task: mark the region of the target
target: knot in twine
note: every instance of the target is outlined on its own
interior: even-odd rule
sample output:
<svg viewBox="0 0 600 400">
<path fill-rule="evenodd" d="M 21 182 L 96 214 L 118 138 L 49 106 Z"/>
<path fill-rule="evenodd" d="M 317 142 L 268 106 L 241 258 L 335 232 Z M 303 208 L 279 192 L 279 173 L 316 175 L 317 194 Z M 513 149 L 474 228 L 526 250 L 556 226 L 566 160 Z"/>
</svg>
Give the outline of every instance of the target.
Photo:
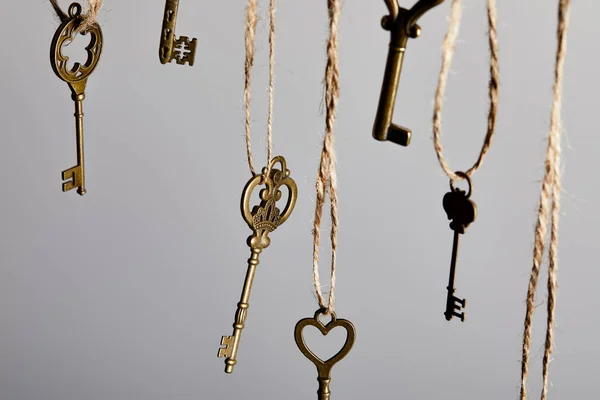
<svg viewBox="0 0 600 400">
<path fill-rule="evenodd" d="M 86 32 L 89 28 L 97 23 L 97 16 L 103 4 L 103 0 L 88 0 L 88 7 L 86 11 L 81 15 L 82 20 L 81 24 L 75 29 L 75 34 L 82 33 Z M 49 0 L 56 14 L 62 22 L 63 22 L 69 18 L 68 14 L 64 12 L 58 4 L 58 0 Z"/>
</svg>

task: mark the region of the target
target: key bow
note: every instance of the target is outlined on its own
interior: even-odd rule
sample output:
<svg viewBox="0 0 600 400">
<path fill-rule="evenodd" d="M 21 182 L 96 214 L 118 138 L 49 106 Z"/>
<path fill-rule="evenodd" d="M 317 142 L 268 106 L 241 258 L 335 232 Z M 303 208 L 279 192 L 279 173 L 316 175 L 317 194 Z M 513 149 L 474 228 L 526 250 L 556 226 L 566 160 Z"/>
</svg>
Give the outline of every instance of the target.
<svg viewBox="0 0 600 400">
<path fill-rule="evenodd" d="M 325 325 L 319 320 L 319 315 L 325 315 L 327 309 L 318 309 L 315 313 L 313 318 L 305 318 L 299 321 L 295 327 L 295 341 L 301 352 L 316 366 L 320 378 L 324 378 L 329 377 L 331 369 L 334 365 L 343 359 L 351 350 L 355 341 L 356 332 L 354 326 L 350 321 L 343 319 L 337 319 L 335 312 L 331 313 L 331 321 Z M 303 336 L 303 331 L 307 326 L 311 326 L 315 327 L 325 336 L 332 330 L 337 327 L 341 327 L 345 329 L 347 333 L 347 337 L 344 346 L 333 356 L 325 361 L 313 353 L 308 347 Z"/>
<path fill-rule="evenodd" d="M 297 187 L 295 182 L 290 176 L 290 172 L 287 168 L 285 159 L 281 156 L 277 156 L 271 160 L 268 167 L 263 168 L 262 174 L 257 174 L 249 180 L 244 189 L 241 202 L 241 211 L 244 219 L 254 234 L 249 239 L 249 245 L 253 248 L 259 247 L 264 249 L 270 244 L 269 233 L 275 230 L 288 219 L 294 209 L 297 197 Z M 259 194 L 261 201 L 259 205 L 250 208 L 250 201 L 253 191 L 260 185 L 264 185 Z M 286 204 L 282 211 L 277 207 L 277 203 L 282 197 L 282 187 L 288 188 L 288 196 Z M 278 163 L 281 167 L 281 169 L 274 168 Z"/>
<path fill-rule="evenodd" d="M 82 6 L 78 3 L 72 3 L 69 8 L 68 13 L 68 18 L 64 20 L 55 33 L 51 46 L 51 64 L 54 72 L 60 79 L 68 83 L 74 95 L 82 95 L 84 91 L 87 79 L 95 69 L 100 58 L 103 45 L 103 37 L 101 28 L 98 24 L 94 24 L 89 27 L 86 32 L 81 32 L 82 35 L 90 34 L 90 42 L 85 48 L 88 58 L 83 64 L 79 62 L 75 62 L 72 68 L 68 68 L 69 57 L 63 54 L 62 50 L 63 46 L 71 42 L 75 39 L 76 32 L 82 21 Z"/>
</svg>

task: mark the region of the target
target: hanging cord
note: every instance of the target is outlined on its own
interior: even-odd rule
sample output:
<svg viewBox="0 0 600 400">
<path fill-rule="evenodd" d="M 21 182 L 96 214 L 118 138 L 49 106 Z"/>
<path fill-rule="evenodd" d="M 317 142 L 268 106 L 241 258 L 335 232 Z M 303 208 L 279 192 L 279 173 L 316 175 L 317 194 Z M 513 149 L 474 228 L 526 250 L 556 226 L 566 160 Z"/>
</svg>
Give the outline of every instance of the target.
<svg viewBox="0 0 600 400">
<path fill-rule="evenodd" d="M 91 26 L 97 23 L 97 16 L 103 4 L 103 0 L 88 0 L 88 7 L 86 12 L 82 16 L 83 20 L 81 24 L 76 28 L 76 34 L 79 33 L 84 32 Z M 68 19 L 68 14 L 64 12 L 58 4 L 58 0 L 50 0 L 50 2 L 57 15 L 62 22 Z"/>
<path fill-rule="evenodd" d="M 257 0 L 248 0 L 247 11 L 247 17 L 245 37 L 245 47 L 246 51 L 245 62 L 245 90 L 244 94 L 245 106 L 245 134 L 247 154 L 249 167 L 252 175 L 256 175 L 253 158 L 251 139 L 251 93 L 250 89 L 251 81 L 251 73 L 254 62 L 255 50 L 255 35 L 257 23 Z M 270 22 L 269 39 L 269 100 L 267 130 L 267 167 L 269 170 L 269 165 L 272 155 L 273 106 L 274 102 L 274 68 L 275 36 L 275 24 L 276 0 L 270 0 L 269 11 Z M 267 170 L 267 174 L 271 171 Z"/>
<path fill-rule="evenodd" d="M 324 80 L 325 88 L 326 126 L 318 174 L 316 182 L 316 202 L 313 232 L 313 281 L 318 301 L 321 308 L 326 309 L 325 315 L 329 315 L 335 311 L 335 296 L 334 298 L 337 248 L 338 212 L 336 161 L 333 131 L 336 119 L 336 112 L 339 95 L 338 37 L 338 30 L 340 11 L 340 0 L 327 0 L 329 15 L 329 22 L 330 34 L 327 45 L 327 61 Z M 332 251 L 330 287 L 328 305 L 325 301 L 321 288 L 319 272 L 320 229 L 324 203 L 328 191 L 330 198 L 331 231 L 330 236 Z"/>
<path fill-rule="evenodd" d="M 461 0 L 453 0 L 447 33 L 443 41 L 442 56 L 442 64 L 435 96 L 433 124 L 434 147 L 441 167 L 452 181 L 464 178 L 452 171 L 445 160 L 440 139 L 441 133 L 441 113 L 448 76 L 454 52 L 461 19 Z M 498 55 L 496 0 L 487 0 L 488 34 L 489 38 L 490 60 L 489 98 L 490 102 L 487 125 L 487 132 L 480 153 L 476 162 L 465 174 L 470 177 L 481 165 L 484 157 L 488 151 L 494 134 L 498 104 L 499 70 Z"/>
<path fill-rule="evenodd" d="M 561 172 L 561 137 L 562 129 L 561 122 L 562 88 L 570 7 L 571 0 L 559 0 L 557 36 L 557 45 L 553 92 L 553 100 L 549 133 L 549 139 L 545 164 L 545 172 L 540 197 L 540 202 L 535 232 L 535 238 L 532 269 L 527 294 L 522 353 L 520 399 L 525 400 L 527 396 L 526 386 L 531 345 L 532 319 L 535 306 L 534 301 L 545 244 L 549 219 L 551 224 L 550 233 L 548 278 L 547 287 L 548 291 L 546 336 L 544 349 L 543 366 L 543 386 L 540 399 L 546 400 L 548 385 L 548 368 L 553 345 L 553 336 L 555 305 L 558 234 L 558 226 L 560 211 Z M 549 214 L 550 202 L 552 203 Z"/>
</svg>

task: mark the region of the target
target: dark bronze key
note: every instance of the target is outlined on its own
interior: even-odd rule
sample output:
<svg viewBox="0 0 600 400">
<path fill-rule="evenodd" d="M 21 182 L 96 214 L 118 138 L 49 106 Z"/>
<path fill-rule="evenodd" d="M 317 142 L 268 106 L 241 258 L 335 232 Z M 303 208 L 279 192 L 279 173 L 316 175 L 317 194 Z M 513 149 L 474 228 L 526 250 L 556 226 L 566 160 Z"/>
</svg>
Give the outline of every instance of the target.
<svg viewBox="0 0 600 400">
<path fill-rule="evenodd" d="M 465 233 L 465 229 L 475 220 L 477 209 L 475 203 L 470 199 L 471 189 L 469 189 L 469 193 L 453 187 L 452 190 L 445 195 L 443 201 L 443 206 L 449 219 L 451 220 L 450 227 L 454 232 L 454 236 L 449 281 L 447 288 L 447 294 L 446 309 L 444 313 L 446 320 L 450 321 L 454 317 L 459 317 L 464 323 L 465 314 L 462 310 L 466 305 L 466 299 L 460 299 L 454 295 L 456 290 L 454 284 L 460 235 Z"/>
<path fill-rule="evenodd" d="M 382 20 L 383 29 L 390 31 L 391 37 L 382 88 L 373 130 L 373 137 L 380 141 L 388 141 L 404 146 L 409 146 L 412 134 L 410 129 L 392 123 L 397 93 L 405 50 L 409 38 L 417 38 L 420 34 L 421 30 L 417 23 L 418 19 L 432 8 L 442 3 L 445 0 L 420 0 L 410 9 L 401 8 L 397 0 L 384 0 L 389 10 L 389 15 L 384 16 Z"/>
</svg>

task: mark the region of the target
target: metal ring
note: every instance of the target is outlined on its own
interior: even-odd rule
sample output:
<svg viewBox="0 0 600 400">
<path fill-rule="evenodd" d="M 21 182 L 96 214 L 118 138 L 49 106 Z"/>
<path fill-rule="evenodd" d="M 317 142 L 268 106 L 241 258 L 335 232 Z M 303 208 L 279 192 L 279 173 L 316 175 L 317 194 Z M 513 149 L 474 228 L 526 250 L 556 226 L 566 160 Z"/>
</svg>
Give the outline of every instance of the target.
<svg viewBox="0 0 600 400">
<path fill-rule="evenodd" d="M 472 182 L 469 175 L 464 172 L 460 171 L 456 171 L 455 174 L 458 177 L 463 179 L 467 181 L 468 185 L 468 191 L 466 195 L 466 199 L 470 198 L 472 191 Z M 450 179 L 450 187 L 453 192 L 457 190 L 455 189 L 453 179 Z"/>
</svg>

